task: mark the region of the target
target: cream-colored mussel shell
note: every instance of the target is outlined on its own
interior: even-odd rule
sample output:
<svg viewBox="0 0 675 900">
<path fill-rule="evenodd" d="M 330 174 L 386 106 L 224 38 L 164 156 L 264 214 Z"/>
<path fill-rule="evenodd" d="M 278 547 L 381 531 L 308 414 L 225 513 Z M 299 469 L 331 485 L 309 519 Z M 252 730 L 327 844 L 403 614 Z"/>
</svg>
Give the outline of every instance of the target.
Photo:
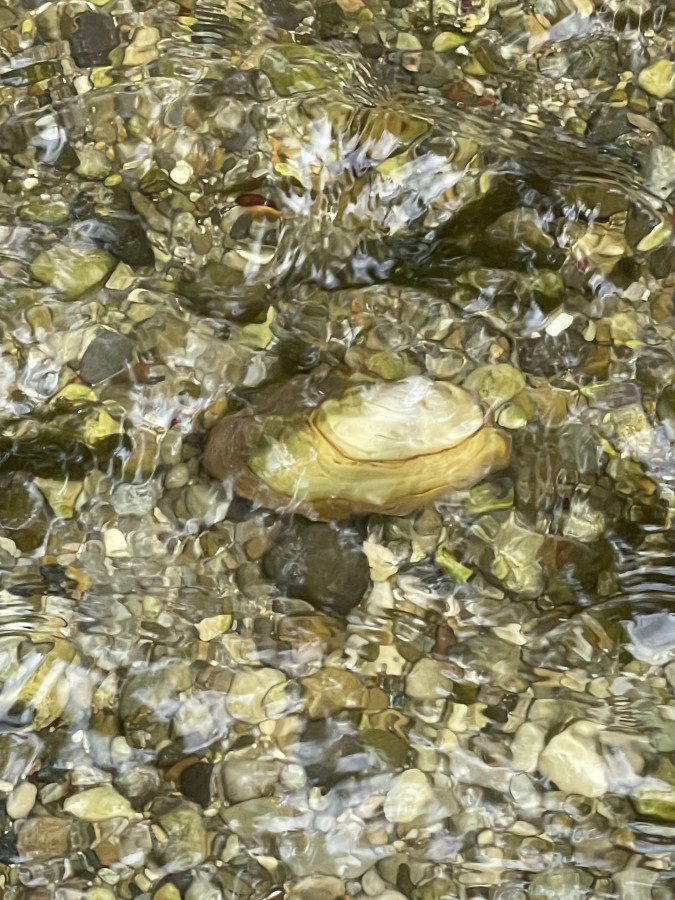
<svg viewBox="0 0 675 900">
<path fill-rule="evenodd" d="M 248 460 L 248 472 L 234 479 L 235 490 L 264 505 L 297 511 L 318 518 L 337 518 L 355 512 L 381 512 L 400 516 L 447 492 L 469 487 L 509 460 L 509 439 L 498 429 L 486 423 L 484 412 L 472 394 L 460 387 L 415 375 L 400 381 L 350 386 L 338 399 L 326 399 L 310 413 L 304 424 L 298 425 L 273 415 L 266 418 Z"/>
</svg>

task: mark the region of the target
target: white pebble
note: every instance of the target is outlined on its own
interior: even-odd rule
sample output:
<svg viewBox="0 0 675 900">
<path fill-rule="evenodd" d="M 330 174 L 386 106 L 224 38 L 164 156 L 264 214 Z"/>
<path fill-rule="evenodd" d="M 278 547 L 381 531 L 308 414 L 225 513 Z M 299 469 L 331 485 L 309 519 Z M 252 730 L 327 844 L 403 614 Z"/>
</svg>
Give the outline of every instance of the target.
<svg viewBox="0 0 675 900">
<path fill-rule="evenodd" d="M 574 318 L 570 313 L 560 312 L 552 319 L 546 327 L 545 330 L 548 335 L 552 337 L 556 337 L 565 331 L 573 323 Z"/>
<path fill-rule="evenodd" d="M 110 557 L 123 557 L 129 555 L 128 545 L 124 535 L 119 529 L 111 528 L 104 533 L 104 545 L 106 555 Z"/>
<path fill-rule="evenodd" d="M 169 174 L 171 179 L 175 184 L 182 185 L 187 184 L 193 174 L 192 168 L 186 161 L 182 160 L 176 163 L 176 164 Z"/>
<path fill-rule="evenodd" d="M 37 789 L 35 785 L 29 782 L 24 782 L 20 784 L 11 792 L 6 801 L 6 812 L 13 820 L 26 818 L 34 806 L 37 795 Z"/>
</svg>

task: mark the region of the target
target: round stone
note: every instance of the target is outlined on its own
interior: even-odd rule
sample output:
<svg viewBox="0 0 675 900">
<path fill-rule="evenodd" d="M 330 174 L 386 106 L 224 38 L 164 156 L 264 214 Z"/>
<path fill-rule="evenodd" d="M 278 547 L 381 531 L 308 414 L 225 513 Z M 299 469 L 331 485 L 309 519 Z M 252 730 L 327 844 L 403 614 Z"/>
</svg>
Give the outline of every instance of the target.
<svg viewBox="0 0 675 900">
<path fill-rule="evenodd" d="M 234 678 L 228 694 L 227 703 L 228 710 L 233 717 L 249 724 L 257 724 L 268 717 L 268 711 L 266 703 L 266 696 L 273 687 L 285 681 L 285 676 L 279 670 L 270 668 L 261 668 L 242 671 L 237 673 Z"/>
<path fill-rule="evenodd" d="M 369 582 L 369 564 L 363 551 L 360 536 L 355 529 L 324 523 L 311 523 L 298 515 L 289 520 L 274 544 L 262 557 L 263 571 L 289 596 L 310 602 L 315 608 L 345 615 L 361 601 Z"/>
<path fill-rule="evenodd" d="M 608 791 L 608 768 L 602 757 L 595 748 L 595 740 L 600 728 L 590 722 L 576 722 L 550 740 L 539 756 L 539 771 L 548 778 L 562 791 L 572 794 L 580 794 L 587 797 L 601 797 Z"/>
<path fill-rule="evenodd" d="M 418 769 L 410 769 L 395 777 L 393 784 L 384 801 L 384 814 L 391 823 L 403 824 L 412 822 L 424 813 L 433 800 L 433 791 L 425 774 Z"/>
</svg>

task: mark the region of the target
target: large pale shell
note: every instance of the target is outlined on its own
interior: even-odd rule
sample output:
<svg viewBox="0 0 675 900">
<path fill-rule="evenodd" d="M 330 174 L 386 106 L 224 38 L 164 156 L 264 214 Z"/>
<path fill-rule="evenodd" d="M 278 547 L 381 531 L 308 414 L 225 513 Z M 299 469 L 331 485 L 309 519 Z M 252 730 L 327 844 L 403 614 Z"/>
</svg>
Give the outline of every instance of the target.
<svg viewBox="0 0 675 900">
<path fill-rule="evenodd" d="M 206 468 L 217 477 L 233 476 L 235 490 L 257 502 L 277 508 L 293 509 L 318 518 L 337 518 L 355 512 L 379 512 L 402 515 L 448 491 L 470 487 L 489 472 L 507 463 L 510 443 L 501 431 L 486 423 L 482 409 L 472 395 L 461 387 L 414 376 L 399 381 L 351 386 L 337 399 L 327 399 L 312 411 L 300 425 L 276 416 L 268 416 L 256 429 L 250 416 L 221 424 L 211 437 L 205 459 Z M 235 472 L 238 446 L 251 440 L 247 466 Z M 225 455 L 228 439 L 232 453 Z"/>
</svg>

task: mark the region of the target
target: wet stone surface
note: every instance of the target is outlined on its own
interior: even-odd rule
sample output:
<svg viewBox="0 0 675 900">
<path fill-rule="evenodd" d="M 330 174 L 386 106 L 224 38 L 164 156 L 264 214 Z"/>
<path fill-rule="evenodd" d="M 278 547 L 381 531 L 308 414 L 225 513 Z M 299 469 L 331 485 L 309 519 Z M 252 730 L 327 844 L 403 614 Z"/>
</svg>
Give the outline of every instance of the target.
<svg viewBox="0 0 675 900">
<path fill-rule="evenodd" d="M 669 5 L 628 0 L 433 0 L 188 0 L 181 4 L 158 0 L 6 0 L 0 9 L 0 895 L 10 900 L 663 900 L 673 895 L 675 788 L 675 537 L 675 269 L 675 15 Z"/>
</svg>

